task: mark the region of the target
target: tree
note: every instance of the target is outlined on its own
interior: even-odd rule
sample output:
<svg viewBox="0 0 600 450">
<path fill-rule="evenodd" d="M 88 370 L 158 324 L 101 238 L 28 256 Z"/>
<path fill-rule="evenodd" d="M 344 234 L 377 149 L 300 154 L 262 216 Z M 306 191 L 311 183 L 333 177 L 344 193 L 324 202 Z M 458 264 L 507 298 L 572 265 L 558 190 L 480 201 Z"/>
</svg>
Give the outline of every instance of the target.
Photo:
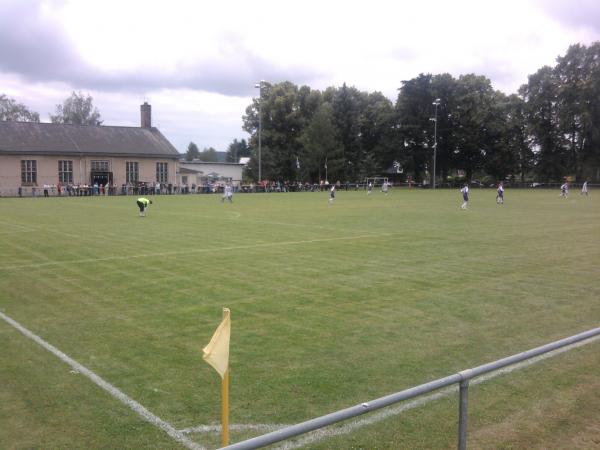
<svg viewBox="0 0 600 450">
<path fill-rule="evenodd" d="M 487 175 L 491 175 L 495 181 L 502 181 L 509 175 L 514 175 L 519 169 L 519 155 L 522 151 L 520 145 L 526 144 L 523 133 L 524 123 L 517 123 L 515 119 L 522 102 L 517 96 L 508 97 L 500 92 L 495 92 L 490 107 L 490 112 L 486 132 L 486 138 L 484 144 L 485 157 L 483 166 Z"/>
<path fill-rule="evenodd" d="M 200 153 L 200 152 L 197 146 L 194 142 L 190 142 L 187 151 L 185 155 L 185 160 L 188 161 L 192 161 L 196 159 L 199 159 Z"/>
<path fill-rule="evenodd" d="M 198 157 L 201 161 L 206 162 L 218 162 L 219 160 L 216 149 L 209 147 L 210 148 L 206 148 L 201 152 L 200 152 Z"/>
<path fill-rule="evenodd" d="M 588 179 L 592 178 L 599 182 L 600 178 L 600 102 L 596 99 L 600 99 L 600 42 L 596 42 L 587 48 L 585 59 L 586 78 L 581 95 L 581 100 L 585 106 L 582 118 L 582 145 L 580 157 L 580 167 L 582 168 L 581 179 Z"/>
<path fill-rule="evenodd" d="M 102 124 L 101 116 L 97 108 L 93 106 L 93 99 L 89 94 L 86 96 L 81 92 L 77 93 L 73 91 L 70 97 L 65 100 L 62 105 L 56 105 L 56 115 L 50 115 L 51 123 L 82 125 L 92 125 L 97 126 Z"/>
<path fill-rule="evenodd" d="M 545 66 L 529 77 L 528 83 L 520 88 L 520 92 L 526 103 L 526 114 L 532 140 L 536 150 L 536 172 L 542 181 L 558 181 L 565 175 L 568 157 L 565 153 L 564 138 L 559 133 L 558 84 L 553 70 L 550 66 Z"/>
<path fill-rule="evenodd" d="M 432 103 L 437 99 L 440 99 L 437 114 L 437 138 L 436 161 L 436 167 L 437 177 L 441 176 L 442 182 L 447 179 L 453 169 L 457 169 L 454 163 L 454 151 L 457 147 L 456 140 L 457 137 L 455 133 L 456 129 L 455 122 L 457 118 L 454 114 L 457 102 L 457 81 L 451 74 L 446 73 L 433 76 L 431 83 L 432 95 Z M 435 143 L 435 137 L 431 141 L 431 125 L 436 125 L 430 121 L 429 133 L 431 146 Z M 432 104 L 430 112 L 430 118 L 435 118 L 435 106 Z"/>
<path fill-rule="evenodd" d="M 402 141 L 397 161 L 409 171 L 414 173 L 415 180 L 420 182 L 424 177 L 425 171 L 431 164 L 433 153 L 432 149 L 434 138 L 433 128 L 430 119 L 433 115 L 432 103 L 436 98 L 433 93 L 431 87 L 433 77 L 429 74 L 420 74 L 419 76 L 410 80 L 403 81 L 396 103 L 396 121 Z"/>
<path fill-rule="evenodd" d="M 39 113 L 30 111 L 24 104 L 18 103 L 13 99 L 9 98 L 5 94 L 0 94 L 0 121 L 39 122 Z"/>
<path fill-rule="evenodd" d="M 498 130 L 493 124 L 494 116 L 495 93 L 492 88 L 490 80 L 483 76 L 478 76 L 474 74 L 461 75 L 457 81 L 456 106 L 453 110 L 454 124 L 453 133 L 455 137 L 454 160 L 456 167 L 465 170 L 467 180 L 471 180 L 473 174 L 476 169 L 481 168 L 492 145 L 498 145 L 496 134 Z"/>
<path fill-rule="evenodd" d="M 331 104 L 326 102 L 321 105 L 305 128 L 300 138 L 302 145 L 302 150 L 298 155 L 301 166 L 299 177 L 314 181 L 325 178 L 325 164 L 327 164 L 327 177 L 333 180 L 341 178 L 345 169 L 343 154 L 341 146 L 336 136 L 336 130 L 333 123 L 333 112 Z"/>
<path fill-rule="evenodd" d="M 235 139 L 231 144 L 229 144 L 226 156 L 226 161 L 229 162 L 235 162 L 235 163 L 239 162 L 240 158 L 245 157 L 250 157 L 250 149 L 245 139 L 239 140 Z"/>
<path fill-rule="evenodd" d="M 506 109 L 506 145 L 515 160 L 515 170 L 520 176 L 520 181 L 524 183 L 526 175 L 530 172 L 534 165 L 534 154 L 530 145 L 525 112 L 526 105 L 523 99 L 517 95 L 515 94 L 509 96 L 505 105 Z"/>
<path fill-rule="evenodd" d="M 342 147 L 344 158 L 350 164 L 346 164 L 344 178 L 355 181 L 359 176 L 364 155 L 361 147 L 360 134 L 361 94 L 356 88 L 352 87 L 348 88 L 344 82 L 342 88 L 334 92 L 332 105 L 333 107 L 333 118 L 334 124 L 337 130 L 337 138 Z"/>
<path fill-rule="evenodd" d="M 364 154 L 362 162 L 363 170 L 367 176 L 372 176 L 379 173 L 392 166 L 397 157 L 396 151 L 399 146 L 399 141 L 396 129 L 396 119 L 392 102 L 379 92 L 378 92 L 363 95 L 362 109 L 360 116 L 360 144 Z"/>
<path fill-rule="evenodd" d="M 251 134 L 252 159 L 249 170 L 252 174 L 257 174 L 259 111 L 262 111 L 261 156 L 261 170 L 263 179 L 278 180 L 291 180 L 295 178 L 296 164 L 296 157 L 301 151 L 300 135 L 306 123 L 307 115 L 302 109 L 300 99 L 310 96 L 310 90 L 305 87 L 299 90 L 297 86 L 288 81 L 273 85 L 263 82 L 262 98 L 253 100 L 253 104 L 246 108 L 246 114 L 243 118 L 244 124 L 243 128 Z"/>
</svg>

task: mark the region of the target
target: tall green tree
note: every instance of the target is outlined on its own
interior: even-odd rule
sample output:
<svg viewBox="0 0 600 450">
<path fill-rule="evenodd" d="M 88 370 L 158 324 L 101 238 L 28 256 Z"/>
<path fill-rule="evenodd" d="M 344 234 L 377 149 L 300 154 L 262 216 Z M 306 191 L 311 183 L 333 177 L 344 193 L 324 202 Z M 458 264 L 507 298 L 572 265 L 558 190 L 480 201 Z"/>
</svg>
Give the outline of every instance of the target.
<svg viewBox="0 0 600 450">
<path fill-rule="evenodd" d="M 4 94 L 0 94 L 0 121 L 9 121 L 32 122 L 40 122 L 39 114 L 28 109 L 24 104 L 18 103 L 13 99 L 8 97 Z"/>
<path fill-rule="evenodd" d="M 526 115 L 536 155 L 536 163 L 535 170 L 540 180 L 545 181 L 556 181 L 567 175 L 568 156 L 565 150 L 564 137 L 560 134 L 558 100 L 558 85 L 553 68 L 546 65 L 528 78 L 528 83 L 520 88 L 520 93 L 526 103 Z"/>
<path fill-rule="evenodd" d="M 598 154 L 598 135 L 599 131 L 597 102 L 600 77 L 600 42 L 588 47 L 578 44 L 570 46 L 565 56 L 557 58 L 557 64 L 554 71 L 558 85 L 557 100 L 559 132 L 565 139 L 567 157 L 566 159 L 567 171 L 571 174 L 575 174 L 578 179 L 582 179 L 589 166 L 594 160 L 593 155 L 595 149 Z"/>
<path fill-rule="evenodd" d="M 204 148 L 202 152 L 200 152 L 198 157 L 201 161 L 206 162 L 218 162 L 219 158 L 216 150 L 212 147 L 207 147 L 209 148 Z"/>
<path fill-rule="evenodd" d="M 343 178 L 352 181 L 358 180 L 361 175 L 361 170 L 362 162 L 364 157 L 361 145 L 360 134 L 360 119 L 362 107 L 361 93 L 355 87 L 349 87 L 344 83 L 342 87 L 334 93 L 332 105 L 334 125 L 337 130 L 337 138 L 341 145 L 346 163 L 345 166 L 345 172 Z"/>
<path fill-rule="evenodd" d="M 454 150 L 457 148 L 456 121 L 458 117 L 453 114 L 456 107 L 457 81 L 452 75 L 447 73 L 443 74 L 435 75 L 431 78 L 432 102 L 429 117 L 437 121 L 437 137 L 436 166 L 437 177 L 445 181 L 452 171 L 457 168 L 454 159 Z M 435 142 L 435 137 L 433 132 L 435 127 L 435 123 L 430 121 L 430 125 L 428 129 L 429 143 L 432 149 Z M 439 103 L 436 116 L 434 103 L 439 98 Z"/>
<path fill-rule="evenodd" d="M 259 111 L 262 111 L 261 156 L 263 179 L 278 180 L 295 180 L 296 162 L 296 157 L 301 150 L 300 136 L 305 125 L 307 115 L 301 109 L 300 99 L 311 91 L 306 88 L 300 92 L 297 86 L 287 81 L 276 85 L 263 84 L 261 99 L 254 99 L 253 104 L 246 109 L 246 114 L 243 118 L 243 128 L 252 135 L 250 139 L 253 157 L 249 168 L 251 173 L 257 174 L 258 148 Z"/>
<path fill-rule="evenodd" d="M 410 80 L 402 81 L 395 107 L 397 118 L 397 123 L 401 140 L 399 154 L 397 159 L 406 170 L 414 174 L 415 182 L 425 179 L 426 170 L 430 170 L 433 153 L 433 125 L 430 120 L 433 116 L 432 103 L 436 98 L 433 93 L 431 87 L 433 77 L 429 74 L 420 74 L 419 76 Z"/>
<path fill-rule="evenodd" d="M 585 106 L 582 118 L 582 145 L 579 165 L 581 168 L 581 180 L 590 179 L 600 181 L 600 100 L 600 58 L 600 42 L 595 42 L 587 48 L 586 54 L 584 62 L 587 74 L 583 88 L 581 97 L 581 101 Z"/>
<path fill-rule="evenodd" d="M 485 140 L 483 144 L 483 151 L 485 155 L 483 166 L 486 174 L 490 176 L 496 181 L 500 181 L 505 179 L 510 175 L 514 175 L 518 168 L 518 158 L 517 137 L 511 134 L 519 130 L 510 128 L 514 125 L 513 118 L 514 112 L 512 108 L 513 104 L 509 98 L 503 93 L 496 91 L 493 95 L 493 100 L 490 105 L 489 117 L 487 123 Z"/>
<path fill-rule="evenodd" d="M 52 123 L 83 125 L 93 125 L 97 126 L 102 124 L 100 113 L 97 108 L 93 106 L 93 98 L 88 94 L 87 96 L 80 92 L 72 92 L 71 96 L 64 101 L 62 105 L 56 105 L 56 114 L 50 116 Z"/>
<path fill-rule="evenodd" d="M 380 92 L 375 92 L 365 95 L 360 118 L 360 136 L 361 146 L 364 152 L 363 163 L 363 169 L 367 176 L 371 176 L 384 173 L 385 170 L 392 166 L 396 158 L 396 150 L 399 145 L 399 140 L 396 132 L 395 123 L 396 125 L 393 103 Z"/>
<path fill-rule="evenodd" d="M 495 134 L 496 130 L 493 123 L 495 94 L 490 81 L 486 77 L 473 74 L 461 75 L 457 81 L 456 97 L 455 98 L 456 104 L 452 112 L 454 127 L 453 131 L 455 144 L 453 149 L 454 157 L 454 163 L 457 168 L 465 170 L 467 180 L 471 180 L 474 172 L 483 165 L 487 154 L 490 150 L 490 146 L 497 143 Z"/>
<path fill-rule="evenodd" d="M 504 107 L 504 112 L 506 120 L 506 146 L 509 153 L 508 158 L 514 162 L 514 169 L 512 174 L 523 183 L 534 167 L 535 159 L 528 132 L 526 113 L 525 114 L 526 105 L 522 98 L 515 94 L 511 94 L 506 100 Z M 505 172 L 504 176 L 508 175 Z"/>
<path fill-rule="evenodd" d="M 198 147 L 194 142 L 190 142 L 188 146 L 187 151 L 185 155 L 185 160 L 188 161 L 192 161 L 200 158 L 200 152 Z"/>
<path fill-rule="evenodd" d="M 302 148 L 298 156 L 300 164 L 299 175 L 299 179 L 318 180 L 328 178 L 332 180 L 336 180 L 343 177 L 345 170 L 345 162 L 341 145 L 337 139 L 336 130 L 333 121 L 333 109 L 330 103 L 326 102 L 321 105 L 307 125 L 304 129 L 300 138 Z M 327 170 L 324 169 L 327 164 Z"/>
<path fill-rule="evenodd" d="M 226 161 L 238 163 L 241 157 L 250 157 L 250 149 L 245 139 L 241 139 L 241 141 L 234 139 L 229 145 L 226 154 Z"/>
</svg>

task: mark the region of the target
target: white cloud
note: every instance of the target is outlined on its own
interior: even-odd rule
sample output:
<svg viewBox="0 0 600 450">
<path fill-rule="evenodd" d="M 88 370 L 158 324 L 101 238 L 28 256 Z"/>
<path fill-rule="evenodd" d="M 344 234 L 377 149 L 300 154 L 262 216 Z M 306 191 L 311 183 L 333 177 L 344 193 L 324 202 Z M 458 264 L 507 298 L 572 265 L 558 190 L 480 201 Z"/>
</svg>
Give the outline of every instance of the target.
<svg viewBox="0 0 600 450">
<path fill-rule="evenodd" d="M 450 73 L 455 76 L 472 72 L 488 76 L 496 88 L 512 93 L 543 65 L 550 65 L 574 43 L 588 44 L 600 38 L 600 7 L 592 0 L 530 0 L 497 2 L 468 0 L 416 2 L 365 1 L 276 0 L 199 2 L 183 0 L 105 0 L 101 1 L 21 0 L 0 0 L 5 7 L 0 9 L 0 81 L 5 92 L 45 116 L 76 89 L 92 94 L 106 124 L 138 125 L 140 104 L 147 98 L 153 105 L 154 121 L 181 152 L 190 141 L 224 150 L 232 140 L 247 137 L 241 129 L 243 112 L 255 93 L 252 85 L 260 79 L 278 82 L 286 80 L 320 89 L 345 83 L 366 91 L 381 91 L 394 101 L 402 81 L 424 73 Z"/>
</svg>

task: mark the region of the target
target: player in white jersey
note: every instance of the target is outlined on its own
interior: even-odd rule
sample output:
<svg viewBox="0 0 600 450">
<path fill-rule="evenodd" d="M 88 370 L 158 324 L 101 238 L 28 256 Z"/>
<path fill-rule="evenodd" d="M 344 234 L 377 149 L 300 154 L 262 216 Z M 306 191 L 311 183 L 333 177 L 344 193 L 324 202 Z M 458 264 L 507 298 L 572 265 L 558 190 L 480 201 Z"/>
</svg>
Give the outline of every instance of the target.
<svg viewBox="0 0 600 450">
<path fill-rule="evenodd" d="M 387 181 L 384 181 L 382 185 L 381 191 L 386 195 L 388 194 L 388 192 L 389 186 Z"/>
<path fill-rule="evenodd" d="M 372 182 L 369 182 L 367 186 L 367 195 L 370 195 L 372 191 L 373 186 Z"/>
<path fill-rule="evenodd" d="M 331 205 L 334 202 L 335 198 L 336 190 L 336 186 L 334 185 L 333 184 L 330 190 L 330 196 L 328 200 Z"/>
<path fill-rule="evenodd" d="M 467 184 L 465 184 L 461 190 L 460 192 L 462 193 L 463 198 L 463 202 L 461 206 L 462 209 L 466 210 L 467 208 L 468 203 L 469 199 L 469 189 Z"/>
<path fill-rule="evenodd" d="M 504 191 L 503 182 L 501 181 L 498 186 L 497 190 L 496 203 L 499 204 L 503 204 L 504 202 Z"/>
<path fill-rule="evenodd" d="M 582 195 L 588 196 L 588 181 L 587 180 L 583 183 L 582 187 L 581 194 Z"/>
<path fill-rule="evenodd" d="M 560 197 L 568 198 L 568 195 L 569 187 L 567 182 L 566 182 L 562 185 L 561 186 L 561 190 Z"/>
<path fill-rule="evenodd" d="M 222 204 L 226 199 L 231 203 L 232 203 L 233 189 L 232 187 L 228 182 L 224 188 L 224 192 L 223 196 L 221 200 Z"/>
</svg>

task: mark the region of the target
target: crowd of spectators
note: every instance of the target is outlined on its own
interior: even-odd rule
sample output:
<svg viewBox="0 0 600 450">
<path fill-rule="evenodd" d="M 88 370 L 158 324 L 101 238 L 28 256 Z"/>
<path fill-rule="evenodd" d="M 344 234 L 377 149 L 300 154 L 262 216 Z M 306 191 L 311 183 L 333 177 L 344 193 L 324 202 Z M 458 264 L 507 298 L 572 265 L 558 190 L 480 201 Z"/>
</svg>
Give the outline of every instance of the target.
<svg viewBox="0 0 600 450">
<path fill-rule="evenodd" d="M 46 184 L 42 186 L 25 186 L 19 187 L 17 192 L 12 194 L 21 197 L 30 196 L 34 197 L 67 196 L 71 197 L 92 196 L 137 195 L 164 195 L 187 194 L 200 194 L 223 193 L 226 181 L 217 181 L 203 184 L 180 185 L 170 183 L 146 182 L 130 183 L 118 185 L 113 183 L 75 184 Z M 259 183 L 237 184 L 232 185 L 234 192 L 252 193 L 265 192 L 317 192 L 329 190 L 332 184 L 325 180 L 318 182 L 265 181 Z M 337 190 L 354 190 L 365 189 L 365 183 L 348 181 L 344 182 L 337 181 L 335 185 Z"/>
</svg>

